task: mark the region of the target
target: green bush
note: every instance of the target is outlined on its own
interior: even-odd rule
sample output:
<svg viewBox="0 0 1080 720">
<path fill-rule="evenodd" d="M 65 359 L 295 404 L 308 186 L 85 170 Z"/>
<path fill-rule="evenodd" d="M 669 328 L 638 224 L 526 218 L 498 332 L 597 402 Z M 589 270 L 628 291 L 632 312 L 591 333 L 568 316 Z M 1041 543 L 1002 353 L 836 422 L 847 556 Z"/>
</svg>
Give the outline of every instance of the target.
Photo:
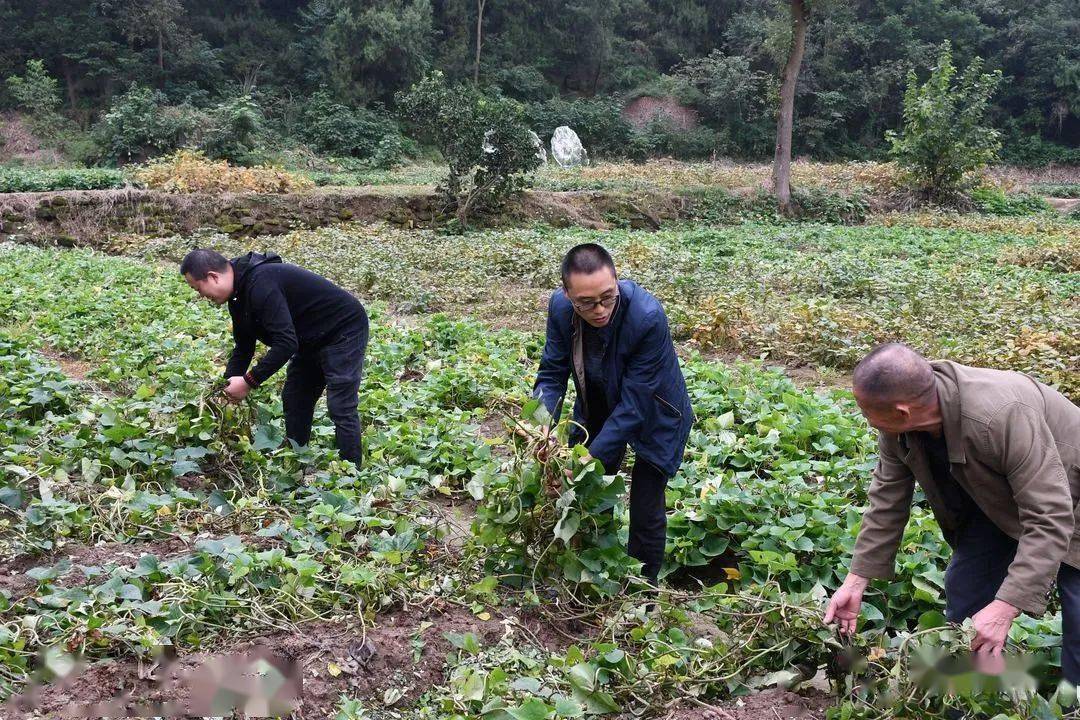
<svg viewBox="0 0 1080 720">
<path fill-rule="evenodd" d="M 763 190 L 748 197 L 741 197 L 719 188 L 691 193 L 688 217 L 692 219 L 717 224 L 736 224 L 748 221 L 783 224 L 793 220 L 804 222 L 818 222 L 849 225 L 863 223 L 869 213 L 869 204 L 864 196 L 858 194 L 846 195 L 819 189 L 794 189 L 792 195 L 793 215 L 789 218 L 778 214 L 774 197 Z"/>
<path fill-rule="evenodd" d="M 923 199 L 938 202 L 955 202 L 971 174 L 995 159 L 1000 146 L 998 132 L 985 125 L 984 119 L 990 98 L 1002 78 L 1000 71 L 982 74 L 982 60 L 976 57 L 958 78 L 952 58 L 951 46 L 946 41 L 927 82 L 920 85 L 913 70 L 909 73 L 904 98 L 902 132 L 887 132 L 892 156 L 908 175 L 909 182 Z"/>
<path fill-rule="evenodd" d="M 714 129 L 703 127 L 686 130 L 676 126 L 665 118 L 656 117 L 640 130 L 633 133 L 627 148 L 627 154 L 634 159 L 641 160 L 652 157 L 672 157 L 682 159 L 706 159 L 721 151 L 721 137 Z"/>
<path fill-rule="evenodd" d="M 522 106 L 513 100 L 486 96 L 472 85 L 448 86 L 441 72 L 436 72 L 415 85 L 406 93 L 399 94 L 398 101 L 404 115 L 421 137 L 438 147 L 449 167 L 448 175 L 438 189 L 450 209 L 457 210 L 457 221 L 464 226 L 472 213 L 494 210 L 507 196 L 525 185 L 525 174 L 538 166 L 540 162 L 524 119 Z"/>
<path fill-rule="evenodd" d="M 1021 216 L 1041 213 L 1051 210 L 1050 205 L 1040 196 L 1029 193 L 1008 194 L 999 188 L 989 187 L 981 187 L 973 190 L 970 195 L 973 204 L 979 211 L 990 214 L 1004 216 Z"/>
<path fill-rule="evenodd" d="M 0 167 L 0 193 L 57 191 L 62 190 L 91 190 L 123 187 L 127 182 L 122 170 L 99 168 L 46 169 L 14 167 Z"/>
<path fill-rule="evenodd" d="M 265 121 L 262 109 L 256 100 L 250 95 L 242 95 L 224 101 L 211 110 L 209 124 L 203 135 L 200 147 L 208 157 L 219 159 L 224 159 L 236 164 L 247 165 L 257 164 L 263 159 L 257 155 L 257 149 L 262 142 Z"/>
<path fill-rule="evenodd" d="M 406 154 L 406 143 L 396 122 L 383 114 L 362 108 L 350 108 L 338 102 L 324 89 L 313 95 L 303 112 L 302 137 L 316 152 L 339 157 L 351 157 L 363 159 L 371 167 L 390 167 L 400 162 Z"/>
<path fill-rule="evenodd" d="M 1080 198 L 1080 183 L 1040 183 L 1032 186 L 1031 191 L 1044 196 L 1062 198 Z"/>
<path fill-rule="evenodd" d="M 526 105 L 524 119 L 529 125 L 545 142 L 549 141 L 557 127 L 565 125 L 574 129 L 592 158 L 611 157 L 627 157 L 630 153 L 629 146 L 633 132 L 632 126 L 623 118 L 621 105 L 614 97 L 568 100 L 560 98 L 554 98 L 541 103 Z"/>
<path fill-rule="evenodd" d="M 187 143 L 206 120 L 195 108 L 186 105 L 170 106 L 161 92 L 133 84 L 127 92 L 115 99 L 95 130 L 101 144 L 104 159 L 115 162 L 137 162 L 178 149 Z"/>
<path fill-rule="evenodd" d="M 1001 154 L 1003 162 L 1013 165 L 1036 167 L 1045 166 L 1053 164 L 1064 165 L 1080 165 L 1080 148 L 1072 148 L 1048 141 L 1036 135 L 1018 135 L 1009 137 L 1003 146 Z"/>
<path fill-rule="evenodd" d="M 27 61 L 25 74 L 21 76 L 11 76 L 7 78 L 8 89 L 20 109 L 27 111 L 32 129 L 40 135 L 53 137 L 63 128 L 65 121 L 59 110 L 61 104 L 58 83 L 56 79 L 50 76 L 44 67 L 43 61 L 36 59 Z"/>
</svg>

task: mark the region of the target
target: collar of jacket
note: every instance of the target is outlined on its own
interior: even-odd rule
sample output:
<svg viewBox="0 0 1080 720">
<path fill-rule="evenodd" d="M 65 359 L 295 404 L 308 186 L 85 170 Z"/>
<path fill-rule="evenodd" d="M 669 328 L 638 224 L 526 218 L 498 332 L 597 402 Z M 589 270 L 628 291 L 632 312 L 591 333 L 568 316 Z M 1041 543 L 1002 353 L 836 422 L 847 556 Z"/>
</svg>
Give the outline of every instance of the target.
<svg viewBox="0 0 1080 720">
<path fill-rule="evenodd" d="M 950 463 L 966 463 L 966 454 L 961 432 L 962 428 L 961 413 L 961 400 L 959 390 L 955 380 L 935 367 L 934 373 L 937 386 L 939 409 L 942 416 L 943 431 L 948 451 Z"/>
<path fill-rule="evenodd" d="M 961 404 L 959 390 L 955 380 L 945 373 L 942 368 L 934 363 L 934 375 L 937 391 L 939 408 L 942 418 L 942 430 L 948 452 L 950 464 L 966 464 L 966 453 L 961 432 Z M 911 433 L 904 433 L 903 442 L 906 448 L 923 447 Z"/>
<path fill-rule="evenodd" d="M 280 256 L 273 252 L 261 253 L 252 251 L 244 255 L 230 260 L 234 274 L 234 289 L 229 301 L 238 301 L 244 288 L 245 282 L 249 276 L 249 271 L 263 264 L 281 264 L 283 261 Z"/>
</svg>

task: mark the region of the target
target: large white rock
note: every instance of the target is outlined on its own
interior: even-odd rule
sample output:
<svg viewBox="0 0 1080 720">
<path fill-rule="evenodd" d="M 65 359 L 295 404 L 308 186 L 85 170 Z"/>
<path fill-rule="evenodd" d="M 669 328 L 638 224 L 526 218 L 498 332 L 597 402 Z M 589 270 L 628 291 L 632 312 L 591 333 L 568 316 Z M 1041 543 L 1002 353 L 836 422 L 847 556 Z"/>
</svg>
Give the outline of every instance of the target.
<svg viewBox="0 0 1080 720">
<path fill-rule="evenodd" d="M 529 134 L 536 151 L 536 156 L 541 164 L 546 164 L 548 159 L 546 150 L 543 142 L 536 132 L 529 130 Z"/>
<path fill-rule="evenodd" d="M 551 142 L 551 155 L 561 167 L 571 167 L 585 165 L 589 162 L 587 153 L 576 133 L 569 126 L 561 126 L 555 129 Z"/>
</svg>

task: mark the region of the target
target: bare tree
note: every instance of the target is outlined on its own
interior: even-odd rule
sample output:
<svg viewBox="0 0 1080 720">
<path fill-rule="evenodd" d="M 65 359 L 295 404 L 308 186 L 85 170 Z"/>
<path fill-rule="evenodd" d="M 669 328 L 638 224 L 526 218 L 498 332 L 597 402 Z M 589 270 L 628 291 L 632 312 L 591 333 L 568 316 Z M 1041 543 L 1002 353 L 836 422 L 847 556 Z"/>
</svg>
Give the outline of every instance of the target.
<svg viewBox="0 0 1080 720">
<path fill-rule="evenodd" d="M 773 168 L 773 190 L 778 202 L 779 210 L 786 215 L 791 211 L 791 190 L 790 186 L 793 115 L 796 84 L 804 53 L 807 28 L 807 13 L 806 0 L 790 0 L 792 27 L 792 41 L 788 59 L 783 72 Z"/>
<path fill-rule="evenodd" d="M 482 39 L 482 24 L 486 2 L 486 0 L 477 0 L 476 45 L 474 67 L 474 85 L 478 85 L 479 79 Z"/>
</svg>

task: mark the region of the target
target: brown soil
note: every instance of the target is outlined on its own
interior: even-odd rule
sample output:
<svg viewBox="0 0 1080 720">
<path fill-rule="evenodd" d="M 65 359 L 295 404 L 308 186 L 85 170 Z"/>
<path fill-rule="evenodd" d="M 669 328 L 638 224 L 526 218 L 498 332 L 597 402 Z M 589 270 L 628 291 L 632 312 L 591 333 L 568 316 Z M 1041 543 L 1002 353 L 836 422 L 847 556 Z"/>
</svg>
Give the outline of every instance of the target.
<svg viewBox="0 0 1080 720">
<path fill-rule="evenodd" d="M 1080 199 L 1074 198 L 1057 198 L 1047 197 L 1046 200 L 1056 210 L 1063 214 L 1068 214 L 1078 207 L 1080 207 Z"/>
<path fill-rule="evenodd" d="M 689 704 L 674 710 L 666 716 L 666 720 L 822 720 L 825 716 L 825 711 L 834 704 L 834 700 L 828 696 L 817 692 L 808 691 L 805 695 L 777 689 L 765 691 L 722 704 L 712 703 L 710 708 Z"/>
<path fill-rule="evenodd" d="M 462 501 L 461 496 L 450 496 L 435 494 L 432 500 L 435 510 L 440 516 L 440 525 L 446 528 L 446 534 L 442 541 L 451 555 L 459 555 L 461 551 L 472 535 L 471 527 L 476 515 L 476 506 L 470 499 Z"/>
<path fill-rule="evenodd" d="M 44 346 L 38 351 L 42 356 L 51 360 L 60 366 L 61 371 L 70 379 L 86 386 L 94 392 L 110 398 L 116 398 L 116 393 L 88 377 L 94 368 L 92 364 L 78 358 L 68 355 L 48 346 Z"/>
<path fill-rule="evenodd" d="M 496 643 L 508 629 L 519 636 L 519 645 L 536 637 L 542 642 L 551 642 L 551 649 L 566 647 L 554 632 L 536 632 L 543 627 L 531 621 L 517 621 L 529 629 L 527 633 L 516 622 L 495 616 L 485 622 L 463 608 L 446 604 L 439 608 L 416 608 L 399 610 L 379 619 L 374 628 L 364 628 L 356 619 L 307 623 L 290 632 L 281 632 L 232 644 L 220 651 L 189 654 L 151 674 L 134 659 L 108 660 L 93 664 L 71 682 L 40 687 L 32 701 L 34 717 L 68 717 L 89 705 L 124 698 L 121 715 L 150 704 L 175 703 L 182 709 L 207 711 L 196 704 L 212 692 L 196 673 L 210 667 L 233 668 L 235 675 L 245 674 L 245 665 L 253 656 L 269 659 L 288 676 L 290 666 L 302 683 L 301 698 L 293 716 L 299 719 L 330 718 L 342 694 L 382 702 L 388 689 L 401 692 L 395 707 L 407 706 L 435 686 L 446 682 L 445 658 L 455 651 L 443 633 L 474 633 L 484 646 Z M 0 709 L 0 718 L 28 717 L 28 705 Z"/>
<path fill-rule="evenodd" d="M 14 112 L 8 112 L 0 115 L 0 162 L 5 163 L 16 162 L 31 165 L 50 165 L 62 163 L 64 159 L 57 150 L 44 147 L 39 139 L 27 125 L 20 115 Z"/>
</svg>

